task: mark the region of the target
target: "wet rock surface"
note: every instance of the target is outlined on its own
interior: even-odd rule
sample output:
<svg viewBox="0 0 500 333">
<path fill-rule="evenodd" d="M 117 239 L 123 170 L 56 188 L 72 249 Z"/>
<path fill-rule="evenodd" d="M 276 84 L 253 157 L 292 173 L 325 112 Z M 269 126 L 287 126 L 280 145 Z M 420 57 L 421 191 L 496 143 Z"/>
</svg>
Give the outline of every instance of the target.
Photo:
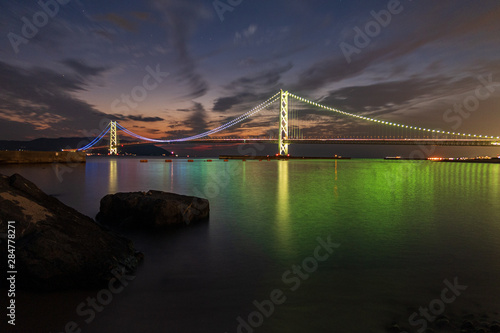
<svg viewBox="0 0 500 333">
<path fill-rule="evenodd" d="M 178 225 L 183 225 L 208 219 L 210 210 L 208 200 L 196 197 L 182 195 L 166 192 L 151 190 L 147 192 L 139 192 L 119 193 L 107 195 L 101 199 L 100 206 L 100 211 L 96 218 L 100 222 L 105 224 L 128 228 L 136 228 L 155 229 Z"/>
<path fill-rule="evenodd" d="M 110 280 L 120 274 L 129 274 L 135 270 L 142 255 L 136 251 L 131 241 L 112 232 L 95 221 L 40 190 L 36 185 L 18 174 L 9 177 L 0 174 L 0 246 L 1 258 L 7 258 L 8 228 L 8 221 L 14 221 L 15 231 L 15 261 L 17 273 L 17 285 L 24 288 L 48 290 L 88 287 L 103 285 Z M 3 272 L 7 271 L 7 261 L 3 259 L 0 265 Z"/>
<path fill-rule="evenodd" d="M 498 321 L 499 313 L 485 314 L 475 314 L 470 313 L 460 316 L 451 315 L 449 316 L 441 315 L 431 322 L 426 322 L 425 328 L 422 324 L 412 327 L 407 322 L 403 324 L 397 323 L 395 322 L 387 326 L 386 332 L 402 333 L 419 332 L 429 333 L 434 332 L 438 333 L 441 332 L 474 333 L 495 333 L 500 332 L 500 322 Z"/>
</svg>

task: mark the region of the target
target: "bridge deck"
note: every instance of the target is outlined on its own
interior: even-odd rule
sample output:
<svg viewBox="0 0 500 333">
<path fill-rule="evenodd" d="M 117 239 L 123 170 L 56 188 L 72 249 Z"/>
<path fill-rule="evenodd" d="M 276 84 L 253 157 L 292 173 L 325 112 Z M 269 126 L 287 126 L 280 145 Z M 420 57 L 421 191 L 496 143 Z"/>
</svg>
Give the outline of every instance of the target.
<svg viewBox="0 0 500 333">
<path fill-rule="evenodd" d="M 324 139 L 294 139 L 284 140 L 285 143 L 292 144 L 355 144 L 378 145 L 422 145 L 445 146 L 472 146 L 495 147 L 500 146 L 500 140 L 486 139 L 354 139 L 326 138 Z M 180 142 L 164 143 L 160 145 L 175 144 L 250 144 L 255 143 L 278 144 L 279 140 L 275 139 L 246 138 L 232 138 L 218 139 L 211 138 L 207 139 L 200 139 Z M 123 145 L 139 145 L 156 144 L 154 143 L 140 141 L 142 142 L 131 142 L 123 143 Z M 110 147 L 108 146 L 94 146 L 88 150 L 97 149 L 102 149 Z M 75 149 L 64 149 L 70 151 Z"/>
<path fill-rule="evenodd" d="M 294 139 L 284 140 L 285 143 L 292 144 L 365 144 L 388 145 L 425 145 L 448 146 L 500 146 L 500 140 L 484 139 L 347 139 L 331 138 L 329 139 Z M 255 139 L 230 138 L 226 139 L 202 139 L 187 141 L 183 143 L 224 143 L 228 144 L 235 143 L 265 143 L 276 144 L 280 141 L 276 139 Z"/>
</svg>

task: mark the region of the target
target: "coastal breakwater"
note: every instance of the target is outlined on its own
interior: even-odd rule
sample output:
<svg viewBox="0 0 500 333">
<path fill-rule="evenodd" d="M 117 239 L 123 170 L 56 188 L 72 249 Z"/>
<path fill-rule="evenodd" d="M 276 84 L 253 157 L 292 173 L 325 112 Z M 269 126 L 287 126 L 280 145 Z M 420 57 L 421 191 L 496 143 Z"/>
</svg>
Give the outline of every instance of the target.
<svg viewBox="0 0 500 333">
<path fill-rule="evenodd" d="M 86 163 L 86 154 L 82 152 L 57 151 L 0 151 L 0 164 L 20 164 L 43 163 Z"/>
</svg>

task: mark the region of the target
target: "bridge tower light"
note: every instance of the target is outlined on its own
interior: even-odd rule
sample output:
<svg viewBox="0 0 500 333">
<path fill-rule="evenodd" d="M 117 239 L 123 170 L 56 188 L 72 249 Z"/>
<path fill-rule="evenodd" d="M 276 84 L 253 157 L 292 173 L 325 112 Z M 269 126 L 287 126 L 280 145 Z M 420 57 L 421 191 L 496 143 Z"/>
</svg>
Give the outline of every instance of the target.
<svg viewBox="0 0 500 333">
<path fill-rule="evenodd" d="M 110 135 L 109 150 L 109 154 L 112 155 L 117 155 L 117 148 L 118 144 L 117 139 L 117 133 L 116 121 L 111 121 L 110 124 Z"/>
<path fill-rule="evenodd" d="M 279 132 L 280 130 L 279 139 L 279 152 L 282 157 L 288 155 L 288 143 L 285 143 L 285 141 L 288 141 L 288 97 L 289 93 L 284 91 L 281 88 L 280 93 L 280 127 Z"/>
</svg>

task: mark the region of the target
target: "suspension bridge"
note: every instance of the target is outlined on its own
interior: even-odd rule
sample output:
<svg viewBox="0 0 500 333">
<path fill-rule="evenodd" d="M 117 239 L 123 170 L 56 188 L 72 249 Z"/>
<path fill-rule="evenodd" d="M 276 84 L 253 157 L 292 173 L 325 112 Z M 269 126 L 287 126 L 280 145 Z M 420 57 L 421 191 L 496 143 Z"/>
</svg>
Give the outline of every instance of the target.
<svg viewBox="0 0 500 333">
<path fill-rule="evenodd" d="M 257 143 L 272 143 L 278 145 L 279 155 L 287 157 L 290 144 L 363 144 L 392 145 L 427 145 L 450 146 L 500 146 L 500 136 L 461 133 L 404 124 L 347 112 L 312 101 L 289 92 L 282 90 L 270 98 L 249 111 L 211 130 L 192 136 L 174 139 L 160 139 L 148 138 L 137 134 L 124 127 L 115 121 L 110 121 L 107 126 L 98 136 L 85 146 L 72 150 L 83 151 L 104 147 L 96 145 L 109 133 L 109 145 L 105 146 L 109 151 L 110 156 L 118 154 L 118 130 L 125 134 L 140 141 L 124 143 L 128 145 L 148 143 L 165 144 L 190 143 L 236 144 Z M 277 120 L 278 135 L 263 135 L 242 137 L 234 136 L 214 136 L 214 135 L 247 121 L 258 114 L 262 114 L 264 110 L 270 111 L 271 122 Z M 332 122 L 332 132 L 324 133 L 325 126 L 321 128 L 322 135 L 307 132 L 307 130 L 314 131 L 315 127 L 311 125 L 310 118 L 324 120 L 329 116 L 335 116 L 331 119 L 327 118 L 326 122 Z M 276 117 L 276 103 L 278 103 L 278 117 Z"/>
</svg>

